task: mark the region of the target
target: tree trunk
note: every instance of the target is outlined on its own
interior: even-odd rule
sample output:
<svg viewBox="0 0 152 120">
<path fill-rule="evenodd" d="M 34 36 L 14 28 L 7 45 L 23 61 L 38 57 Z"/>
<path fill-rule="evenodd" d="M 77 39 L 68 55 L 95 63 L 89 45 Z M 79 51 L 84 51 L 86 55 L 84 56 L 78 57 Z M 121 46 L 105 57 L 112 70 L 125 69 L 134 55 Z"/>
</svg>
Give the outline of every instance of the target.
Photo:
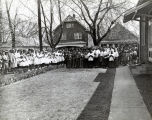
<svg viewBox="0 0 152 120">
<path fill-rule="evenodd" d="M 41 20 L 41 11 L 40 6 L 41 0 L 37 0 L 38 10 L 38 23 L 39 37 L 39 47 L 41 52 L 43 50 L 42 39 L 42 33 Z"/>
<path fill-rule="evenodd" d="M 9 28 L 11 32 L 12 44 L 12 48 L 15 48 L 15 30 L 14 32 L 12 24 L 9 10 L 7 0 L 6 3 L 6 7 L 8 19 L 9 24 Z"/>
<path fill-rule="evenodd" d="M 98 44 L 96 33 L 96 29 L 93 29 L 92 36 L 94 45 L 97 46 Z"/>
</svg>

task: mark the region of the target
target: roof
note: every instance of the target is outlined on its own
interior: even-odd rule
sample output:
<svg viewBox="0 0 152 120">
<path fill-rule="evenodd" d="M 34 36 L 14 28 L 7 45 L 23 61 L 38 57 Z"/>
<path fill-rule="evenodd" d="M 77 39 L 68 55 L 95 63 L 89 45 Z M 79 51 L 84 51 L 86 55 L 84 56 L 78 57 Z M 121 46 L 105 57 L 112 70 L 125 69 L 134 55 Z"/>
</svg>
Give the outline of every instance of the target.
<svg viewBox="0 0 152 120">
<path fill-rule="evenodd" d="M 127 40 L 121 40 L 120 42 L 120 40 L 106 41 L 101 41 L 101 44 L 128 44 L 139 43 L 139 41 L 134 39 L 129 39 Z"/>
<path fill-rule="evenodd" d="M 152 0 L 139 0 L 136 6 L 131 9 L 127 12 L 126 13 L 124 16 L 124 22 L 127 22 L 131 20 L 138 20 L 136 19 L 143 15 L 148 17 L 152 18 Z"/>
<path fill-rule="evenodd" d="M 63 22 L 70 22 L 77 21 L 74 16 L 68 15 Z"/>
<path fill-rule="evenodd" d="M 138 41 L 138 37 L 135 35 L 121 24 L 119 23 L 117 23 L 111 30 L 108 34 L 103 40 L 102 43 L 103 41 L 105 42 L 109 41 L 107 42 L 118 42 L 116 43 L 120 42 L 124 43 L 122 42 L 128 42 L 135 41 L 133 42 L 137 41 L 136 42 Z"/>
<path fill-rule="evenodd" d="M 77 19 L 76 21 L 75 15 L 71 16 L 72 15 L 68 15 L 63 21 L 62 24 L 64 23 L 71 22 L 76 22 L 80 25 L 86 30 L 88 30 L 82 23 L 81 25 L 81 21 L 80 23 Z M 62 25 L 60 23 L 54 30 L 55 30 L 60 26 Z"/>
</svg>

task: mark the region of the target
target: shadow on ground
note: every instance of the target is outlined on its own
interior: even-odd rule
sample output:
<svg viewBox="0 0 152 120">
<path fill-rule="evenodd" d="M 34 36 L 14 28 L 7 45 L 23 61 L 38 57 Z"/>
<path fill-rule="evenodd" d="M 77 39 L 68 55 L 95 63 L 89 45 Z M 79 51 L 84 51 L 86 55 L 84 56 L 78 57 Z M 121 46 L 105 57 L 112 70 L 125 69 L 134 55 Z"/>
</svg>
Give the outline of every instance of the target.
<svg viewBox="0 0 152 120">
<path fill-rule="evenodd" d="M 114 83 L 114 81 L 116 69 L 108 69 L 106 73 L 105 74 L 101 73 L 98 74 L 94 81 L 95 82 L 100 82 L 96 90 L 88 103 L 77 119 L 78 120 L 108 120 L 108 116 L 109 116 L 111 102 L 112 94 Z"/>
</svg>

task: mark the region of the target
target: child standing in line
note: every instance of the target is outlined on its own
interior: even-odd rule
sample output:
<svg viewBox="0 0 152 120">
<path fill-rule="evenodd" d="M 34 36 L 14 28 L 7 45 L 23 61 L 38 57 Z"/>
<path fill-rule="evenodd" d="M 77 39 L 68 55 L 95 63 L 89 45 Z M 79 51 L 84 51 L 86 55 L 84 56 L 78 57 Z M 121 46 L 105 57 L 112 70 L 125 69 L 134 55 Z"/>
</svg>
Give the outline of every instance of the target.
<svg viewBox="0 0 152 120">
<path fill-rule="evenodd" d="M 2 53 L 0 51 L 0 73 L 2 73 Z"/>
<path fill-rule="evenodd" d="M 109 66 L 107 67 L 112 68 L 114 67 L 114 58 L 112 50 L 111 53 L 109 55 Z"/>
<path fill-rule="evenodd" d="M 3 52 L 2 59 L 2 69 L 4 73 L 7 73 L 9 69 L 9 61 L 8 52 L 4 51 L 6 52 Z"/>
</svg>

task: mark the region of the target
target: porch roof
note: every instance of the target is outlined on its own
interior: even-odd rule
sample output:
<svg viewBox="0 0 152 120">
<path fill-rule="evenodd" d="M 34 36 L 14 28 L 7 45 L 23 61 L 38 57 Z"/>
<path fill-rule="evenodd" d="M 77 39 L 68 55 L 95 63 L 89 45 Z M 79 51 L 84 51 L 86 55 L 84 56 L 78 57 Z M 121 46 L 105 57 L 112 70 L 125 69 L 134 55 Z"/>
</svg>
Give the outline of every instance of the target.
<svg viewBox="0 0 152 120">
<path fill-rule="evenodd" d="M 138 18 L 141 16 L 145 16 L 149 18 L 152 18 L 152 0 L 149 0 L 141 4 L 139 4 L 135 7 L 129 10 L 124 16 L 124 22 L 127 22 L 131 20 L 140 20 Z"/>
</svg>

